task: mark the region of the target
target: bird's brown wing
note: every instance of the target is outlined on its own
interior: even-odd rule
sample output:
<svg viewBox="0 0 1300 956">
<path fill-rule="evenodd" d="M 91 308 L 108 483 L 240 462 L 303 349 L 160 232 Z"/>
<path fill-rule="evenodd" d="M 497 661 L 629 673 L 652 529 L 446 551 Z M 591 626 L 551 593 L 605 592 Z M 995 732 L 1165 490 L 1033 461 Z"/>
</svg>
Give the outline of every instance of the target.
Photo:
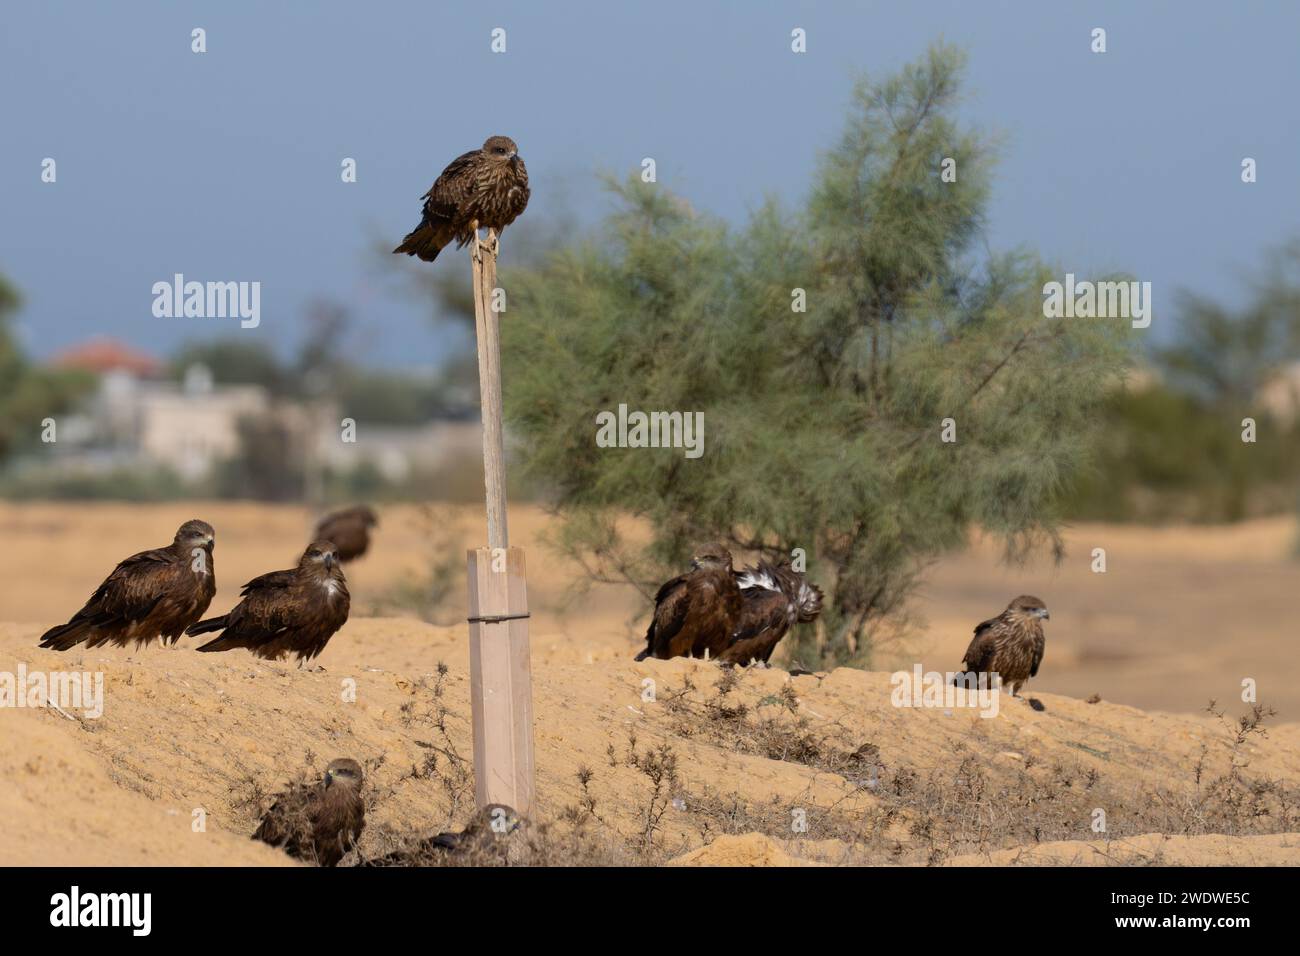
<svg viewBox="0 0 1300 956">
<path fill-rule="evenodd" d="M 256 592 L 270 592 L 283 590 L 292 587 L 296 579 L 294 570 L 290 569 L 271 572 L 259 576 L 246 583 L 241 590 L 241 598 Z"/>
<path fill-rule="evenodd" d="M 454 238 L 461 247 L 473 238 L 473 223 L 479 218 L 479 199 L 483 178 L 480 174 L 484 163 L 481 151 L 470 151 L 459 156 L 446 167 L 425 195 L 421 222 L 393 252 L 419 256 L 423 261 L 434 261 L 442 249 Z"/>
<path fill-rule="evenodd" d="M 682 575 L 668 581 L 660 588 L 655 597 L 656 604 L 647 633 L 647 656 L 665 656 L 672 639 L 678 635 L 686 621 L 690 607 L 690 597 L 687 583 L 688 575 Z"/>
<path fill-rule="evenodd" d="M 743 602 L 740 615 L 730 643 L 717 658 L 726 663 L 746 664 L 753 660 L 767 661 L 776 645 L 785 635 L 789 626 L 788 599 L 783 593 L 762 588 L 748 588 L 741 591 Z"/>
<path fill-rule="evenodd" d="M 90 646 L 124 637 L 131 626 L 147 619 L 168 592 L 182 582 L 182 575 L 190 573 L 187 564 L 178 561 L 170 547 L 140 552 L 121 561 L 95 591 L 80 610 L 65 624 L 51 629 L 42 636 L 41 645 L 63 650 L 83 641 L 93 642 Z"/>
<path fill-rule="evenodd" d="M 361 861 L 358 865 L 364 867 L 424 867 L 443 864 L 450 858 L 467 848 L 465 837 L 461 832 L 442 832 L 435 835 L 425 837 L 413 843 L 382 856 Z"/>
<path fill-rule="evenodd" d="M 516 180 L 512 187 L 511 201 L 512 205 L 512 218 L 517 218 L 525 209 L 531 196 L 531 189 L 529 183 L 527 170 L 522 157 L 517 157 L 517 173 Z"/>
<path fill-rule="evenodd" d="M 983 622 L 975 628 L 974 637 L 963 657 L 963 661 L 967 669 L 977 673 L 993 671 L 999 643 L 998 638 L 1006 624 L 1000 616 Z"/>
<path fill-rule="evenodd" d="M 1036 625 L 1032 637 L 1032 654 L 1030 672 L 1030 677 L 1035 677 L 1043 659 L 1045 652 L 1045 636 L 1041 625 Z"/>
<path fill-rule="evenodd" d="M 314 807 L 320 802 L 321 785 L 309 786 L 298 782 L 279 794 L 251 837 L 283 850 L 291 856 L 301 859 L 310 859 L 313 854 Z"/>
<path fill-rule="evenodd" d="M 175 572 L 177 564 L 174 553 L 169 549 L 155 549 L 134 555 L 122 561 L 98 588 L 78 615 L 87 613 L 126 620 L 142 620 L 153 608 L 176 578 Z"/>
<path fill-rule="evenodd" d="M 207 652 L 222 651 L 240 647 L 255 648 L 283 635 L 294 622 L 297 615 L 295 592 L 296 573 L 292 570 L 282 570 L 261 575 L 245 584 L 241 592 L 242 600 L 226 615 L 203 622 L 190 628 L 189 633 L 198 634 L 216 630 L 224 630 L 221 636 L 196 649 Z"/>
<path fill-rule="evenodd" d="M 481 159 L 481 151 L 475 150 L 464 153 L 449 163 L 425 195 L 424 213 L 430 222 L 439 220 L 456 221 L 464 211 L 463 207 L 474 191 L 476 178 L 475 167 Z"/>
<path fill-rule="evenodd" d="M 735 630 L 738 637 L 755 636 L 765 631 L 784 631 L 788 624 L 789 616 L 789 602 L 787 596 L 782 593 L 763 589 L 748 589 L 742 592 L 743 603 L 741 614 Z"/>
<path fill-rule="evenodd" d="M 295 589 L 277 579 L 275 583 L 251 587 L 255 582 L 250 582 L 247 598 L 238 606 L 242 609 L 237 622 L 241 636 L 248 638 L 269 638 L 291 624 L 298 611 Z M 232 611 L 232 627 L 236 625 L 235 615 Z M 288 574 L 293 572 L 276 572 Z"/>
</svg>

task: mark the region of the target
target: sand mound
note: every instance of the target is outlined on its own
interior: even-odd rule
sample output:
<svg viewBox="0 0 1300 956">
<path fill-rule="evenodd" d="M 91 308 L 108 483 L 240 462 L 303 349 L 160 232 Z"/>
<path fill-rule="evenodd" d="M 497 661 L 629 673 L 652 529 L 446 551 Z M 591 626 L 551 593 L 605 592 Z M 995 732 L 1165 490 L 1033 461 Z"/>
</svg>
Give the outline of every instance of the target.
<svg viewBox="0 0 1300 956">
<path fill-rule="evenodd" d="M 889 675 L 845 669 L 794 677 L 776 668 L 728 672 L 704 661 L 641 661 L 584 651 L 564 635 L 534 635 L 538 802 L 533 818 L 575 835 L 554 845 L 577 845 L 577 836 L 618 844 L 623 859 L 691 865 L 796 865 L 810 863 L 1108 863 L 1128 853 L 1172 863 L 1300 862 L 1296 835 L 1166 838 L 1156 833 L 1200 829 L 1258 833 L 1300 829 L 1250 806 L 1227 812 L 1211 786 L 1235 764 L 1248 779 L 1294 789 L 1300 781 L 1300 726 L 1279 724 L 1234 746 L 1231 728 L 1213 717 L 1160 714 L 1042 693 L 1044 713 L 1010 700 L 991 720 L 968 712 L 893 707 Z M 356 618 L 335 637 L 314 670 L 257 661 L 245 652 L 197 655 L 188 639 L 176 648 L 51 652 L 36 647 L 42 624 L 0 624 L 0 671 L 85 670 L 104 674 L 104 711 L 97 720 L 41 708 L 0 709 L 1 812 L 7 823 L 0 864 L 274 864 L 288 861 L 248 839 L 265 798 L 300 773 L 317 773 L 332 757 L 351 756 L 365 763 L 371 804 L 361 852 L 382 853 L 401 837 L 464 823 L 472 804 L 466 627 L 435 627 L 411 620 Z M 1105 808 L 1111 842 L 1098 842 L 1090 828 L 1092 808 Z M 198 809 L 206 815 L 204 831 L 190 825 Z"/>
<path fill-rule="evenodd" d="M 292 859 L 241 834 L 214 828 L 206 834 L 193 833 L 192 807 L 185 801 L 151 799 L 122 785 L 111 765 L 88 750 L 72 744 L 58 726 L 34 720 L 9 719 L 0 738 L 0 775 L 7 785 L 0 789 L 0 814 L 7 822 L 1 861 L 5 865 L 141 866 L 186 864 L 201 865 L 293 865 Z"/>
<path fill-rule="evenodd" d="M 798 866 L 821 865 L 816 862 L 797 858 L 791 855 L 773 839 L 761 833 L 749 833 L 735 836 L 726 835 L 720 836 L 711 843 L 673 859 L 668 864 L 674 866 L 772 867 L 777 866 Z"/>
<path fill-rule="evenodd" d="M 1300 866 L 1300 833 L 1283 834 L 1237 837 L 1215 834 L 1191 837 L 1148 834 L 1126 839 L 1093 842 L 1059 841 L 983 854 L 962 855 L 947 861 L 950 866 L 1023 865 L 1034 866 L 1122 866 L 1143 865 Z"/>
</svg>

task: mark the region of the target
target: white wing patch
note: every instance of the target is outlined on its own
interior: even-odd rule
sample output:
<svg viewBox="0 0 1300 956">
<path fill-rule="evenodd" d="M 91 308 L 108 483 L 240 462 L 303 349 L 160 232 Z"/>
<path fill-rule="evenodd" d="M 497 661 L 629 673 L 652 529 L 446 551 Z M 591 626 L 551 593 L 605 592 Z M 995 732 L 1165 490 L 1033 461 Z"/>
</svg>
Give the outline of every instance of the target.
<svg viewBox="0 0 1300 956">
<path fill-rule="evenodd" d="M 740 589 L 755 587 L 777 592 L 781 590 L 773 577 L 768 573 L 752 568 L 747 568 L 738 575 L 737 583 Z"/>
</svg>

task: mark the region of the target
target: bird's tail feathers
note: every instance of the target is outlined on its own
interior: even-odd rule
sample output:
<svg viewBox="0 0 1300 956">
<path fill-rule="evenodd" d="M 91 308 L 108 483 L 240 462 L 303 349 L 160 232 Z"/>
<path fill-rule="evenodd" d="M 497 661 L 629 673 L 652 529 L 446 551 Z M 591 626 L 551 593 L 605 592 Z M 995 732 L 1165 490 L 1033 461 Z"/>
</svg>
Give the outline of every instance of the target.
<svg viewBox="0 0 1300 956">
<path fill-rule="evenodd" d="M 228 615 L 222 615 L 220 616 L 197 622 L 186 629 L 186 635 L 193 636 L 223 629 L 228 625 Z"/>
<path fill-rule="evenodd" d="M 429 223 L 425 222 L 408 234 L 400 245 L 392 251 L 396 254 L 404 253 L 417 256 L 422 260 L 431 262 L 435 260 L 445 243 L 440 242 L 435 227 Z"/>
<path fill-rule="evenodd" d="M 85 640 L 90 634 L 93 626 L 84 621 L 73 621 L 50 629 L 41 636 L 39 647 L 63 651 L 68 650 Z"/>
<path fill-rule="evenodd" d="M 229 650 L 244 646 L 238 638 L 228 635 L 224 635 L 195 648 L 200 652 L 217 652 Z"/>
<path fill-rule="evenodd" d="M 656 636 L 656 622 L 652 614 L 651 620 L 647 628 L 646 637 L 646 647 L 634 657 L 634 661 L 642 661 L 652 656 L 654 651 Z"/>
</svg>

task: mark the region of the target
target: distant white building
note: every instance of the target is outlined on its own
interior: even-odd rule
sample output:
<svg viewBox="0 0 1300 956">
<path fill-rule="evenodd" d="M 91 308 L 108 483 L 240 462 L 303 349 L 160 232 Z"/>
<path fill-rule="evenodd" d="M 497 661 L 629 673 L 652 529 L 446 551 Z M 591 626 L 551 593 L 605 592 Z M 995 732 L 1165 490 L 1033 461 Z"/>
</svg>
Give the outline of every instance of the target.
<svg viewBox="0 0 1300 956">
<path fill-rule="evenodd" d="M 188 369 L 180 387 L 169 383 L 140 383 L 133 399 L 139 422 L 138 447 L 142 455 L 169 466 L 185 479 L 194 480 L 209 474 L 216 464 L 237 454 L 240 446 L 237 424 L 242 417 L 268 415 L 271 405 L 267 389 L 257 385 L 215 386 L 208 368 L 196 364 Z"/>
<path fill-rule="evenodd" d="M 143 378 L 126 369 L 112 369 L 101 373 L 99 392 L 77 413 L 65 421 L 60 438 L 66 457 L 81 458 L 87 464 L 97 461 L 113 466 L 142 458 L 165 465 L 189 481 L 207 475 L 215 464 L 239 451 L 238 420 L 245 415 L 266 415 L 272 405 L 267 390 L 258 385 L 216 386 L 206 367 L 196 365 L 189 369 L 182 384 Z"/>
<path fill-rule="evenodd" d="M 95 340 L 57 357 L 56 365 L 93 371 L 100 376 L 99 390 L 79 412 L 60 420 L 58 443 L 51 450 L 61 466 L 96 472 L 156 463 L 167 467 L 189 482 L 207 477 L 218 464 L 241 453 L 240 420 L 273 417 L 288 437 L 291 456 L 302 456 L 311 477 L 319 479 L 321 467 L 344 474 L 365 463 L 375 466 L 384 478 L 397 483 L 421 471 L 435 471 L 465 457 L 476 458 L 481 449 L 481 426 L 478 420 L 436 420 L 415 426 L 395 427 L 357 422 L 346 441 L 343 423 L 346 412 L 329 400 L 306 402 L 277 400 L 261 385 L 217 385 L 208 367 L 197 364 L 187 369 L 180 384 L 163 379 L 158 361 L 109 340 Z"/>
<path fill-rule="evenodd" d="M 368 426 L 363 423 L 358 424 L 356 443 L 342 442 L 338 428 L 321 432 L 318 450 L 325 465 L 332 470 L 346 472 L 364 463 L 373 464 L 387 481 L 400 482 L 415 473 L 435 471 L 456 461 L 481 455 L 482 443 L 481 423 L 477 420 L 438 420 L 415 426 Z"/>
</svg>

